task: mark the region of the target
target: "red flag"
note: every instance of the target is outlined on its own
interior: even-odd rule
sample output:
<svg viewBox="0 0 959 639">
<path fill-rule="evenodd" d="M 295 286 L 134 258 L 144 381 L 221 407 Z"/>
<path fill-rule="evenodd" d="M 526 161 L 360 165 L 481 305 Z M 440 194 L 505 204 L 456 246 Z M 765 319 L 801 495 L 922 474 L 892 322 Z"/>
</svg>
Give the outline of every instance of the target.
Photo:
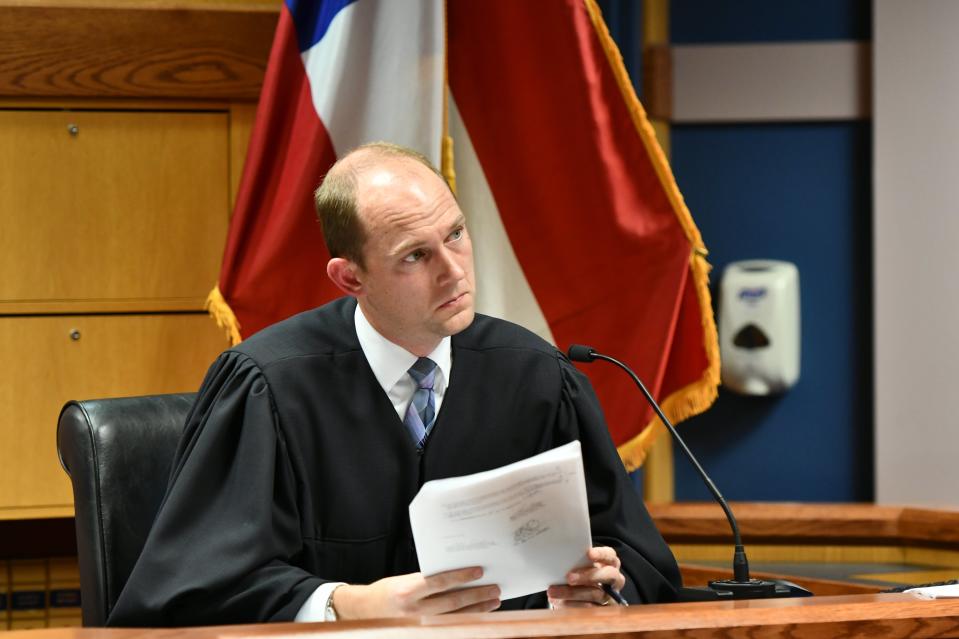
<svg viewBox="0 0 959 639">
<path fill-rule="evenodd" d="M 230 228 L 218 284 L 209 297 L 208 308 L 236 342 L 275 322 L 342 295 L 327 277 L 325 269 L 329 258 L 314 211 L 312 195 L 323 175 L 338 157 L 363 142 L 386 140 L 414 148 L 437 163 L 440 157 L 443 95 L 443 35 L 442 0 L 391 1 L 367 0 L 289 1 L 282 7 Z"/>
<path fill-rule="evenodd" d="M 715 397 L 718 380 L 718 347 L 707 282 L 708 269 L 700 237 L 593 0 L 537 3 L 452 0 L 448 4 L 448 59 L 451 96 L 469 140 L 454 136 L 458 168 L 462 153 L 474 151 L 517 260 L 556 343 L 562 350 L 572 343 L 585 343 L 630 363 L 662 403 L 667 416 L 677 421 L 708 408 Z M 587 367 L 602 403 L 613 438 L 629 467 L 639 465 L 658 428 L 647 428 L 654 416 L 628 378 L 612 367 Z M 457 179 L 463 188 L 469 180 L 458 170 Z M 482 290 L 482 263 L 476 276 Z M 462 202 L 469 216 L 471 202 Z"/>
</svg>

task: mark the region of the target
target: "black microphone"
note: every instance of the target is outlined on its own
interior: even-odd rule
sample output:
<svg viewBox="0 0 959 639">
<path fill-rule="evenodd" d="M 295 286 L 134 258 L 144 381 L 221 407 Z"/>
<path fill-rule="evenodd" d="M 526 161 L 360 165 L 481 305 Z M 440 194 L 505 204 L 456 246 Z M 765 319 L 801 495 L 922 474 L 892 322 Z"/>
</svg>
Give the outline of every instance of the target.
<svg viewBox="0 0 959 639">
<path fill-rule="evenodd" d="M 812 595 L 809 591 L 784 580 L 770 581 L 750 578 L 748 562 L 736 520 L 728 504 L 712 481 L 636 374 L 626 365 L 618 360 L 600 353 L 585 345 L 574 344 L 570 346 L 567 353 L 570 360 L 585 363 L 590 363 L 597 359 L 609 362 L 623 369 L 640 389 L 648 402 L 665 425 L 688 459 L 697 471 L 712 494 L 723 510 L 731 527 L 734 539 L 733 580 L 716 580 L 709 582 L 709 587 L 717 597 L 740 599 L 769 598 Z M 708 598 L 692 595 L 692 598 Z"/>
</svg>

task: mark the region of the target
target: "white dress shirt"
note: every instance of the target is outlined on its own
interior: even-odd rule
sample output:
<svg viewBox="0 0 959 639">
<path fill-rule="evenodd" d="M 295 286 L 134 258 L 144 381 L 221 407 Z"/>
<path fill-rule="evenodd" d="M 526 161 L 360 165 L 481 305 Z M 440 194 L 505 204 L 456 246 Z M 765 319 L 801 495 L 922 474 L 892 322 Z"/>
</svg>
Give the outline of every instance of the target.
<svg viewBox="0 0 959 639">
<path fill-rule="evenodd" d="M 399 424 L 383 425 L 389 427 L 405 428 L 403 423 L 406 412 L 416 390 L 416 383 L 407 372 L 419 358 L 385 338 L 373 328 L 357 303 L 354 315 L 354 322 L 359 344 L 378 382 L 392 403 L 399 419 Z M 437 417 L 451 376 L 451 337 L 445 337 L 427 357 L 437 364 L 437 370 L 434 377 L 435 413 Z M 329 600 L 336 587 L 344 584 L 340 582 L 329 582 L 318 587 L 303 604 L 294 620 L 298 622 L 325 621 Z"/>
</svg>

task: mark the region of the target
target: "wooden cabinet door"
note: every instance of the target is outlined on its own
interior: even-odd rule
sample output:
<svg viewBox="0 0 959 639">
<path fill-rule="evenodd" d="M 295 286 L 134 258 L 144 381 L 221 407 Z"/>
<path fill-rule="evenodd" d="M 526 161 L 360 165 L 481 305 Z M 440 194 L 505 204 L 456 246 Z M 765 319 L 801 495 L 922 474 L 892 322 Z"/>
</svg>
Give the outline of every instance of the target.
<svg viewBox="0 0 959 639">
<path fill-rule="evenodd" d="M 0 437 L 0 519 L 72 515 L 72 490 L 67 476 L 59 464 L 56 448 L 56 427 L 60 409 L 67 400 L 196 391 L 210 363 L 229 343 L 210 318 L 201 314 L 150 315 L 0 317 Z"/>
<path fill-rule="evenodd" d="M 79 312 L 129 310 L 202 310 L 205 297 L 216 282 L 229 218 L 230 197 L 228 112 L 33 110 L 0 110 L 0 313 Z"/>
</svg>

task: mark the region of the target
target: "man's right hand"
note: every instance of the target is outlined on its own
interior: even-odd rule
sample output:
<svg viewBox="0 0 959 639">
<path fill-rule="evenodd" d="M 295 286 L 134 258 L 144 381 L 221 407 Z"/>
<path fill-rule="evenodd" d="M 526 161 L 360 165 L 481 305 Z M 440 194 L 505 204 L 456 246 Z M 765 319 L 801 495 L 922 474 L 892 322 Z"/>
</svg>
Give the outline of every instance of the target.
<svg viewBox="0 0 959 639">
<path fill-rule="evenodd" d="M 471 567 L 425 576 L 421 572 L 385 578 L 368 585 L 346 585 L 336 588 L 333 594 L 333 606 L 339 620 L 417 615 L 434 615 L 455 612 L 487 612 L 497 609 L 500 604 L 500 589 L 496 585 L 465 587 L 469 583 L 482 577 L 483 571 L 478 567 Z"/>
</svg>

